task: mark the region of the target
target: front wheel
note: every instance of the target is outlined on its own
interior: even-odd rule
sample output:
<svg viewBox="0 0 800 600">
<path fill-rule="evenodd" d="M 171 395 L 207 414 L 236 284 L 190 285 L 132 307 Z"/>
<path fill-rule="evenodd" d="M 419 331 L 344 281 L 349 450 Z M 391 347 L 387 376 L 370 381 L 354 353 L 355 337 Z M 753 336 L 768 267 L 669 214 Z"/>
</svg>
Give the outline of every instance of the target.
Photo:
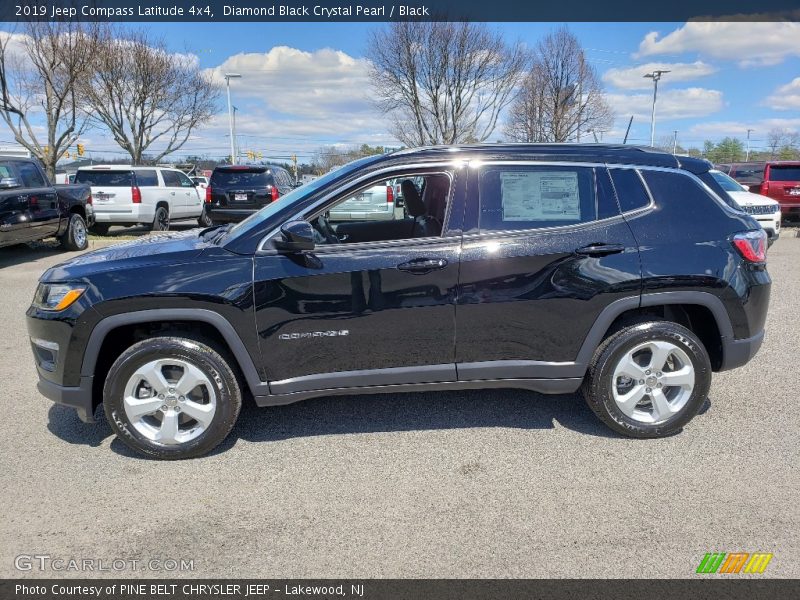
<svg viewBox="0 0 800 600">
<path fill-rule="evenodd" d="M 589 406 L 602 421 L 619 433 L 635 438 L 649 438 L 664 437 L 677 432 L 697 414 L 708 394 L 711 380 L 711 366 L 707 352 L 701 341 L 690 330 L 673 322 L 657 321 L 627 327 L 607 338 L 596 351 L 583 386 L 583 392 Z"/>
<path fill-rule="evenodd" d="M 70 216 L 66 232 L 61 236 L 60 241 L 63 248 L 70 251 L 76 251 L 85 250 L 88 246 L 88 239 L 86 223 L 81 215 L 73 212 Z"/>
<path fill-rule="evenodd" d="M 236 376 L 223 356 L 209 345 L 192 339 L 180 337 L 153 337 L 134 344 L 114 362 L 106 379 L 103 392 L 104 410 L 112 428 L 121 441 L 139 453 L 162 459 L 182 459 L 200 456 L 212 450 L 226 438 L 237 420 L 242 401 L 240 388 Z"/>
</svg>

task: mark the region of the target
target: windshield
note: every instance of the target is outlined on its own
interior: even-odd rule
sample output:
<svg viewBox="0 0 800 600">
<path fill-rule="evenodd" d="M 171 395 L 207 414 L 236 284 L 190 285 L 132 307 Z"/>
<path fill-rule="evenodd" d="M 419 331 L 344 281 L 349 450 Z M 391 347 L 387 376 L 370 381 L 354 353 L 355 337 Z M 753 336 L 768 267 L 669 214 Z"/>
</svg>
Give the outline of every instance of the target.
<svg viewBox="0 0 800 600">
<path fill-rule="evenodd" d="M 351 162 L 289 192 L 276 201 L 272 202 L 232 227 L 226 236 L 225 243 L 229 242 L 263 223 L 313 194 L 333 181 L 343 177 L 363 166 L 377 160 L 380 156 L 369 156 Z"/>
<path fill-rule="evenodd" d="M 740 192 L 744 191 L 743 187 L 733 179 L 721 172 L 717 171 L 711 171 L 711 174 L 713 177 L 726 192 Z"/>
</svg>

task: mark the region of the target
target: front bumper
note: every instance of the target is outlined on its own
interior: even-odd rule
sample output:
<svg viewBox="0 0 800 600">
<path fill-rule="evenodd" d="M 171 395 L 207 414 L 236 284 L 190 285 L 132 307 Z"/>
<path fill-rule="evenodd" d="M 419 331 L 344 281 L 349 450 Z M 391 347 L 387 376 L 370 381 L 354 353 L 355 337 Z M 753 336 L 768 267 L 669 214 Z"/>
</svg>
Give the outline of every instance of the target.
<svg viewBox="0 0 800 600">
<path fill-rule="evenodd" d="M 79 387 L 65 387 L 43 378 L 41 374 L 37 387 L 38 391 L 44 396 L 55 403 L 70 407 L 75 409 L 82 422 L 89 423 L 97 422 L 94 416 L 94 409 L 92 399 L 92 391 L 93 377 L 81 377 L 81 382 Z"/>
</svg>

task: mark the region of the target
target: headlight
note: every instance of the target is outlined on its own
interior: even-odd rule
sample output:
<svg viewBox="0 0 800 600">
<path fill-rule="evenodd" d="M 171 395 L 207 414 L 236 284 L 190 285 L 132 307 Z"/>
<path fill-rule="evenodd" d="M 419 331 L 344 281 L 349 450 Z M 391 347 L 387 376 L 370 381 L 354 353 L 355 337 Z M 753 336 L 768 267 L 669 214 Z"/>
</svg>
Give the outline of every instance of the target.
<svg viewBox="0 0 800 600">
<path fill-rule="evenodd" d="M 35 294 L 33 301 L 34 306 L 44 310 L 61 311 L 67 308 L 75 302 L 86 290 L 85 286 L 74 284 L 46 284 L 40 283 Z"/>
</svg>

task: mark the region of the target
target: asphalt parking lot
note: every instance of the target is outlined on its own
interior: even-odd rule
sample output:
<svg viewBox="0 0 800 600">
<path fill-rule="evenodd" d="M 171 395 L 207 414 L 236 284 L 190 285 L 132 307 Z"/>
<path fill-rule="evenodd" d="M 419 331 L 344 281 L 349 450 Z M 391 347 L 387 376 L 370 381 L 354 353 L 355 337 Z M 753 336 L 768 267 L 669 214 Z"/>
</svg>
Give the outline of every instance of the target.
<svg viewBox="0 0 800 600">
<path fill-rule="evenodd" d="M 603 426 L 577 396 L 541 396 L 527 392 L 498 390 L 327 398 L 267 410 L 246 406 L 232 435 L 214 455 L 186 462 L 158 462 L 137 457 L 113 437 L 107 424 L 84 425 L 71 410 L 53 405 L 37 393 L 35 372 L 23 318 L 41 271 L 70 256 L 45 247 L 0 249 L 0 282 L 2 289 L 0 351 L 0 482 L 4 509 L 0 527 L 0 577 L 81 576 L 83 572 L 17 571 L 15 556 L 41 554 L 64 559 L 193 560 L 192 577 L 613 577 L 692 577 L 705 552 L 772 552 L 774 557 L 763 577 L 800 577 L 800 474 L 798 470 L 800 422 L 797 387 L 800 298 L 800 239 L 788 228 L 769 253 L 769 268 L 774 281 L 766 341 L 759 355 L 743 369 L 715 375 L 706 409 L 680 434 L 664 440 L 638 441 L 618 437 Z M 176 572 L 138 572 L 128 569 L 101 573 L 110 576 L 174 576 Z"/>
</svg>

